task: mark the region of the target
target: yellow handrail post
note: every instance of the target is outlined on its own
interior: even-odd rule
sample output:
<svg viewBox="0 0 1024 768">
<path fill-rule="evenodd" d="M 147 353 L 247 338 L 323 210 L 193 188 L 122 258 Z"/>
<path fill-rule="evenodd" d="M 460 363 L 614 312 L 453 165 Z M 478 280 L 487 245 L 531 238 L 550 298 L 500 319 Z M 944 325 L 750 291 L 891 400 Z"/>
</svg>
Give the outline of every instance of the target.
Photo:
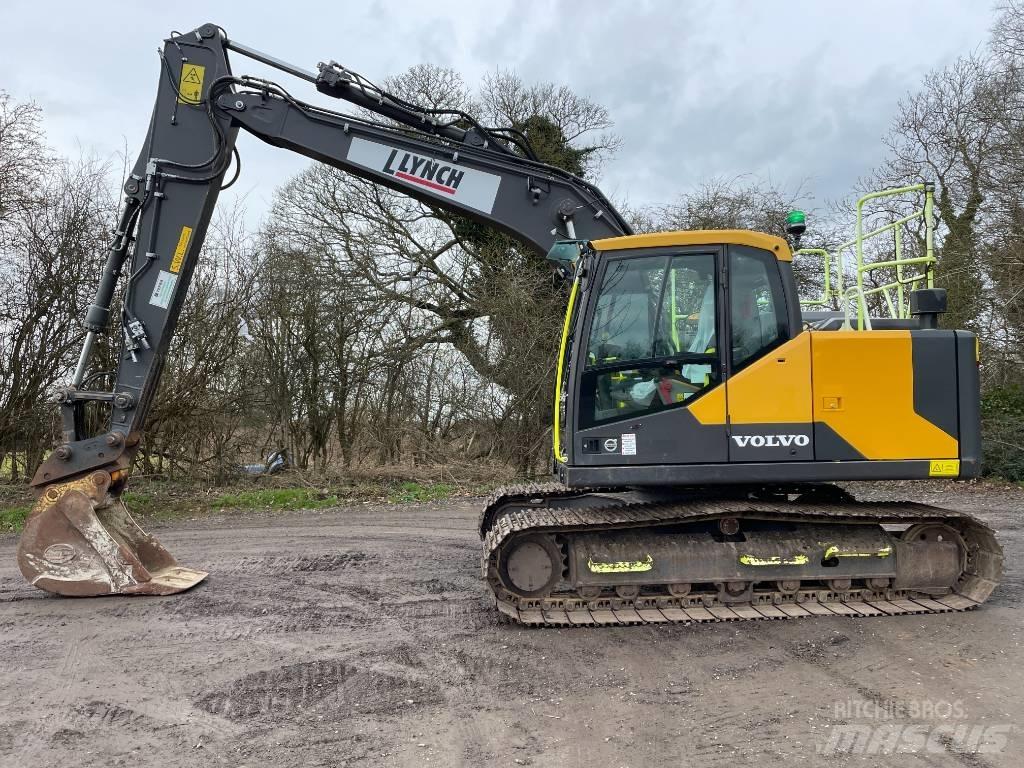
<svg viewBox="0 0 1024 768">
<path fill-rule="evenodd" d="M 568 452 L 562 450 L 561 441 L 561 426 L 562 384 L 567 345 L 580 284 L 580 277 L 582 270 L 577 269 L 570 293 L 562 330 L 556 373 L 556 382 L 554 396 L 553 452 L 556 460 L 563 463 L 568 461 Z"/>
<path fill-rule="evenodd" d="M 676 281 L 676 271 L 670 267 L 669 275 L 670 283 L 670 333 L 674 347 L 674 353 L 677 354 L 681 352 L 681 344 L 678 332 L 677 323 L 679 316 L 677 312 Z"/>
<path fill-rule="evenodd" d="M 818 255 L 824 259 L 824 291 L 821 299 L 800 301 L 802 307 L 826 306 L 833 297 L 837 297 L 843 314 L 843 329 L 852 329 L 852 302 L 856 308 L 858 330 L 872 330 L 872 325 L 868 310 L 867 297 L 880 293 L 891 318 L 905 320 L 910 317 L 907 285 L 911 292 L 918 289 L 922 282 L 929 288 L 934 287 L 934 183 L 924 182 L 896 188 L 887 189 L 865 194 L 856 201 L 855 238 L 838 246 L 831 254 L 824 249 L 805 248 L 795 251 L 794 255 Z M 865 232 L 865 207 L 871 200 L 924 191 L 925 199 L 923 208 L 889 222 L 869 232 Z M 893 230 L 894 259 L 865 263 L 864 241 Z M 903 227 L 918 218 L 925 222 L 925 254 L 905 258 Z M 852 246 L 855 254 L 855 286 L 845 287 L 843 252 Z M 881 284 L 873 288 L 865 288 L 865 273 L 895 268 L 895 281 L 885 276 L 880 277 Z M 921 264 L 921 272 L 908 275 L 906 267 Z M 832 263 L 834 256 L 836 263 L 834 277 Z"/>
</svg>

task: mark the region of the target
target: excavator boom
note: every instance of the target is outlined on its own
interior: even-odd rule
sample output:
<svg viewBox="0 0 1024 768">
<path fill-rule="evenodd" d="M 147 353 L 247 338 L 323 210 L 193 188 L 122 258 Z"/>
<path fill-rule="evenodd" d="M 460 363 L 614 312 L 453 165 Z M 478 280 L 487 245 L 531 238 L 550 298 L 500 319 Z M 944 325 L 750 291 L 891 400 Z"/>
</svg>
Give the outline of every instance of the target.
<svg viewBox="0 0 1024 768">
<path fill-rule="evenodd" d="M 144 146 L 124 187 L 126 196 L 97 293 L 85 319 L 86 337 L 72 384 L 55 395 L 62 413 L 63 441 L 38 469 L 32 482 L 40 494 L 22 537 L 18 562 L 30 582 L 53 592 L 78 595 L 129 592 L 173 592 L 194 585 L 207 574 L 183 568 L 132 520 L 120 500 L 217 199 L 237 151 L 234 144 L 239 131 L 404 193 L 427 204 L 493 226 L 544 254 L 557 239 L 610 237 L 630 233 L 630 227 L 600 191 L 589 182 L 532 158 L 528 145 L 509 132 L 493 131 L 462 112 L 422 109 L 389 94 L 337 63 L 320 63 L 315 74 L 231 40 L 219 26 L 208 23 L 188 33 L 169 37 L 161 50 L 158 92 Z M 314 85 L 320 93 L 346 101 L 383 119 L 331 111 L 301 101 L 275 82 L 233 74 L 228 51 L 259 61 Z M 108 330 L 117 281 L 124 280 L 121 317 L 115 322 L 125 340 L 111 391 L 88 388 L 90 354 L 96 337 Z M 101 435 L 84 434 L 83 409 L 91 401 L 110 407 L 108 427 Z"/>
</svg>

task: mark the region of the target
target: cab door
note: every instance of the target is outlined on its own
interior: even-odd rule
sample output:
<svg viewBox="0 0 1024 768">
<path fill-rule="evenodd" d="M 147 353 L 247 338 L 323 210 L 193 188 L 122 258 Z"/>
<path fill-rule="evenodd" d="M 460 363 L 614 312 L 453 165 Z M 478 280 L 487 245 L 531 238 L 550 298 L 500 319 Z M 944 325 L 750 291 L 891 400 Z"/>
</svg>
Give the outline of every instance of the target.
<svg viewBox="0 0 1024 768">
<path fill-rule="evenodd" d="M 575 463 L 585 465 L 717 463 L 728 461 L 724 397 L 709 399 L 697 419 L 692 408 L 722 384 L 723 370 L 720 347 L 721 265 L 725 250 L 714 245 L 688 248 L 654 248 L 610 253 L 604 260 L 595 299 L 591 302 L 584 345 L 577 359 L 581 373 L 576 394 Z"/>
<path fill-rule="evenodd" d="M 792 314 L 787 306 L 780 263 L 773 253 L 749 246 L 731 245 L 727 250 L 726 333 L 729 339 L 728 347 L 726 388 L 729 429 L 728 451 L 730 462 L 764 462 L 810 460 L 814 459 L 811 370 L 811 335 L 792 325 Z"/>
</svg>

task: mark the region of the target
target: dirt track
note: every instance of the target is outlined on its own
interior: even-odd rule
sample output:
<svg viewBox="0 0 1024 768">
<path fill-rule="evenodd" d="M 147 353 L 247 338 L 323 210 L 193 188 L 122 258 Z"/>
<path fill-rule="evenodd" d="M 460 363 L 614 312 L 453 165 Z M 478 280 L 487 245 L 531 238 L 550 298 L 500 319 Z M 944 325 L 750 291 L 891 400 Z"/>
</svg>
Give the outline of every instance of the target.
<svg viewBox="0 0 1024 768">
<path fill-rule="evenodd" d="M 1024 680 L 1022 491 L 920 485 L 904 495 L 974 511 L 999 530 L 1008 561 L 1004 584 L 982 610 L 962 614 L 871 619 L 830 618 L 733 624 L 530 631 L 498 623 L 479 575 L 474 501 L 400 506 L 367 505 L 274 517 L 209 518 L 153 530 L 183 563 L 212 571 L 207 582 L 188 594 L 166 598 L 56 599 L 24 585 L 14 562 L 15 537 L 0 538 L 0 765 L 25 767 L 37 765 L 271 766 L 482 765 L 586 766 L 845 765 L 1016 766 L 1024 749 Z M 852 725 L 867 726 L 879 752 L 912 748 L 910 725 L 923 735 L 924 754 L 858 755 L 845 748 L 826 756 L 834 732 Z M 976 754 L 978 735 L 991 751 Z"/>
</svg>

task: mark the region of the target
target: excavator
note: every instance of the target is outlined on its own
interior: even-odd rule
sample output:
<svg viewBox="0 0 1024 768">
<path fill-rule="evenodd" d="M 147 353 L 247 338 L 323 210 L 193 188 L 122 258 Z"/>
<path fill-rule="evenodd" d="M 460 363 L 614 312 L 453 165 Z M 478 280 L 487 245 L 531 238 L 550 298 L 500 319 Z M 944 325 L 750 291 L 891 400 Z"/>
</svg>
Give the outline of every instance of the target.
<svg viewBox="0 0 1024 768">
<path fill-rule="evenodd" d="M 229 170 L 240 168 L 235 138 L 240 131 L 513 236 L 548 259 L 569 287 L 555 380 L 552 481 L 504 487 L 488 500 L 480 514 L 481 569 L 502 620 L 541 626 L 605 625 L 948 612 L 972 609 L 987 599 L 1002 575 L 1002 552 L 991 528 L 968 514 L 916 503 L 856 501 L 838 482 L 976 478 L 980 473 L 979 358 L 977 337 L 967 331 L 938 328 L 946 294 L 933 286 L 930 220 L 926 255 L 897 264 L 900 311 L 890 318 L 870 317 L 858 238 L 857 285 L 842 291 L 844 311 L 801 309 L 790 246 L 806 225 L 795 215 L 789 223 L 790 239 L 746 230 L 670 231 L 639 235 L 594 184 L 536 159 L 525 136 L 511 128 L 488 127 L 462 111 L 418 107 L 331 60 L 309 71 L 233 40 L 215 23 L 164 40 L 156 101 L 142 150 L 124 186 L 125 197 L 94 300 L 86 313 L 84 345 L 70 384 L 53 396 L 61 414 L 62 441 L 41 463 L 31 483 L 39 494 L 19 541 L 18 566 L 31 585 L 61 596 L 166 595 L 190 589 L 209 574 L 182 565 L 132 519 L 121 500 L 215 204 Z M 305 103 L 274 81 L 233 72 L 228 54 L 262 63 L 360 109 L 351 114 Z M 115 372 L 91 370 L 95 340 L 108 331 L 118 284 L 122 301 L 114 323 L 123 341 Z M 108 413 L 104 429 L 87 431 L 86 406 Z M 911 261 L 925 270 L 911 279 L 905 271 Z"/>
</svg>

